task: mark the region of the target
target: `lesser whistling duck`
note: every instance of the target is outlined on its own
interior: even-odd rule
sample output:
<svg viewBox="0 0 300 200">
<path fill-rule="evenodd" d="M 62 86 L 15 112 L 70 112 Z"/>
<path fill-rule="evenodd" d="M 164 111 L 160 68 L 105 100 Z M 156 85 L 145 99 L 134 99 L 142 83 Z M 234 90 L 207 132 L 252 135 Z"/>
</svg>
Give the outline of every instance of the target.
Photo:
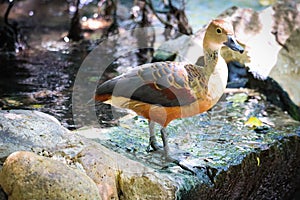
<svg viewBox="0 0 300 200">
<path fill-rule="evenodd" d="M 162 126 L 161 135 L 166 156 L 168 156 L 169 149 L 167 139 L 166 126 L 173 120 L 178 118 L 189 117 L 206 111 L 212 107 L 217 102 L 224 92 L 227 82 L 228 73 L 226 64 L 220 53 L 221 47 L 225 45 L 236 51 L 243 53 L 243 49 L 237 42 L 234 36 L 233 26 L 230 23 L 220 19 L 212 20 L 207 28 L 203 42 L 204 54 L 204 66 L 199 66 L 182 62 L 160 62 L 144 64 L 131 70 L 124 74 L 107 81 L 97 87 L 96 91 L 95 100 L 103 102 L 108 101 L 113 105 L 118 107 L 130 109 L 149 120 L 150 139 L 150 146 L 155 150 L 159 149 L 154 132 L 154 123 L 156 122 Z"/>
</svg>

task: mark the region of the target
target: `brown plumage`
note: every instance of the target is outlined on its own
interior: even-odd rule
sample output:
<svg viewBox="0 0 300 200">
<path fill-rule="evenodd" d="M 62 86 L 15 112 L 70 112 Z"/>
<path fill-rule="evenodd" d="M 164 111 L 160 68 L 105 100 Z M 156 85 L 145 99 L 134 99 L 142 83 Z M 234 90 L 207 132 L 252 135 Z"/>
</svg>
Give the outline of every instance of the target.
<svg viewBox="0 0 300 200">
<path fill-rule="evenodd" d="M 154 134 L 154 122 L 159 123 L 162 127 L 161 132 L 166 154 L 168 153 L 168 148 L 165 127 L 173 120 L 178 118 L 189 117 L 206 111 L 212 107 L 220 98 L 226 86 L 228 73 L 226 64 L 224 60 L 220 55 L 220 48 L 224 45 L 226 45 L 235 51 L 243 52 L 243 48 L 239 45 L 234 38 L 233 28 L 231 24 L 222 20 L 218 19 L 212 21 L 207 28 L 203 43 L 204 51 L 204 66 L 199 66 L 181 62 L 160 62 L 145 64 L 138 67 L 122 75 L 116 77 L 98 86 L 96 91 L 95 100 L 104 102 L 110 100 L 110 103 L 118 107 L 130 109 L 149 120 L 150 136 L 150 144 L 155 151 L 158 147 Z"/>
</svg>

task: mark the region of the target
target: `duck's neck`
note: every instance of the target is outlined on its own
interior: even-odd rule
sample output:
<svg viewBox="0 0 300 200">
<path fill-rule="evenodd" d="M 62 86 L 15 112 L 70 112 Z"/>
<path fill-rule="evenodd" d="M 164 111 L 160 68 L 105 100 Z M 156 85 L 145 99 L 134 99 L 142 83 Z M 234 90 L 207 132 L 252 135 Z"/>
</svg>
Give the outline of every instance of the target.
<svg viewBox="0 0 300 200">
<path fill-rule="evenodd" d="M 206 73 L 204 73 L 208 76 L 210 76 L 213 72 L 215 69 L 215 68 L 217 65 L 220 54 L 220 50 L 219 49 L 213 50 L 209 48 L 205 48 L 207 49 L 204 49 L 204 69 Z"/>
<path fill-rule="evenodd" d="M 216 50 L 212 50 L 207 48 L 204 51 L 205 54 L 204 63 L 205 61 L 203 70 L 208 81 L 207 84 L 207 93 L 208 95 L 211 99 L 212 105 L 216 103 L 222 95 L 226 87 L 228 74 L 226 63 L 224 59 L 220 56 L 220 49 Z"/>
</svg>

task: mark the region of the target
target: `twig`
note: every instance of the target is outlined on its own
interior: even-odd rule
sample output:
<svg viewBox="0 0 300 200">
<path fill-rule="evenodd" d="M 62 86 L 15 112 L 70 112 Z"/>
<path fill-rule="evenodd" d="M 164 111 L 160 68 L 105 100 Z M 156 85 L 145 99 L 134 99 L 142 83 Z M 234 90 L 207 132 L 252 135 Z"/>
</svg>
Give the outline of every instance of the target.
<svg viewBox="0 0 300 200">
<path fill-rule="evenodd" d="M 173 25 L 169 23 L 163 19 L 158 15 L 156 11 L 153 7 L 152 1 L 151 0 L 147 0 L 146 2 L 149 6 L 151 10 L 152 10 L 154 15 L 156 16 L 159 21 L 169 27 L 172 27 L 173 29 Z"/>
<path fill-rule="evenodd" d="M 4 20 L 5 24 L 13 29 L 14 28 L 8 21 L 8 17 L 11 10 L 14 4 L 14 1 L 12 0 L 13 1 L 9 1 L 9 4 L 4 16 Z"/>
<path fill-rule="evenodd" d="M 277 43 L 281 46 L 288 52 L 289 52 L 289 50 L 287 46 L 280 41 L 279 42 L 278 33 L 279 32 L 275 31 L 270 32 L 275 36 L 275 39 Z"/>
</svg>

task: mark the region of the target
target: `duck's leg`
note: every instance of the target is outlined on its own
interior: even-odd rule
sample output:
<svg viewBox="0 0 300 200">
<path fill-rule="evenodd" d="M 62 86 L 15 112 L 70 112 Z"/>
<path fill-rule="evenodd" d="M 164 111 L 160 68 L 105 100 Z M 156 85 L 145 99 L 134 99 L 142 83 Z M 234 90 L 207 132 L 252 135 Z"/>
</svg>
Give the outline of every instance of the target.
<svg viewBox="0 0 300 200">
<path fill-rule="evenodd" d="M 154 122 L 150 120 L 149 121 L 149 130 L 150 134 L 149 141 L 149 145 L 147 149 L 149 151 L 150 151 L 150 147 L 152 147 L 153 150 L 156 151 L 159 149 L 160 149 L 160 147 L 156 139 L 155 133 L 154 132 L 155 122 Z"/>
<path fill-rule="evenodd" d="M 165 127 L 163 127 L 160 132 L 161 132 L 161 136 L 163 143 L 164 153 L 165 159 L 167 162 L 171 162 L 181 167 L 182 169 L 187 170 L 194 174 L 196 174 L 195 170 L 192 165 L 188 165 L 188 163 L 182 163 L 182 161 L 172 157 L 169 153 L 170 152 L 168 142 L 168 134 Z M 157 142 L 154 131 L 155 122 L 149 120 L 149 130 L 150 134 L 149 141 L 149 145 L 147 149 L 147 151 L 150 151 L 150 148 L 151 146 L 154 151 L 156 151 L 162 148 L 161 147 Z"/>
<path fill-rule="evenodd" d="M 179 166 L 183 169 L 189 171 L 193 174 L 197 174 L 197 170 L 191 165 L 187 162 L 184 162 L 184 160 L 177 159 L 170 156 L 169 151 L 168 138 L 168 134 L 165 127 L 164 126 L 161 130 L 161 136 L 163 143 L 165 158 L 168 162 L 172 162 Z"/>
<path fill-rule="evenodd" d="M 164 152 L 167 159 L 169 157 L 169 153 L 168 138 L 168 134 L 165 127 L 161 128 L 161 137 L 163 142 Z"/>
</svg>

